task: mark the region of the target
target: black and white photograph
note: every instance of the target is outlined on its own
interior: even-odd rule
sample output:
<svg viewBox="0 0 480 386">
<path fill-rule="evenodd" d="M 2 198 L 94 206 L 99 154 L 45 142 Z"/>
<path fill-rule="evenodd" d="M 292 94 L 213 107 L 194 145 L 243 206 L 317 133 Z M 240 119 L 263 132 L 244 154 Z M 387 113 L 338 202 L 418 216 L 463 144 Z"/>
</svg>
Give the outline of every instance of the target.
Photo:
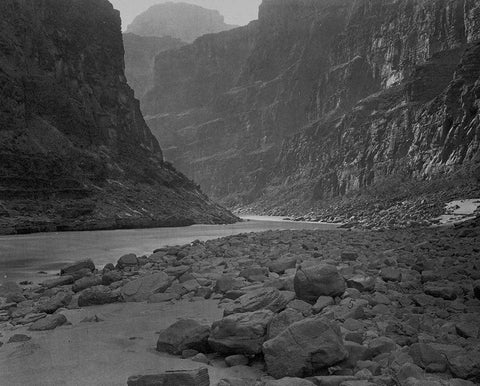
<svg viewBox="0 0 480 386">
<path fill-rule="evenodd" d="M 480 386 L 480 0 L 0 0 L 0 386 Z"/>
</svg>

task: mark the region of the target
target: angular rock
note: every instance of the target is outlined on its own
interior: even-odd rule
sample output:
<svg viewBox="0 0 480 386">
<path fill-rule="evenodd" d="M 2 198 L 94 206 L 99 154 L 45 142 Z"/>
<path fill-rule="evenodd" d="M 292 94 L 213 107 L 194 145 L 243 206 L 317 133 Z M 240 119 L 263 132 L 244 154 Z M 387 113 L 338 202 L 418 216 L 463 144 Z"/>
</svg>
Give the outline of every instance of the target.
<svg viewBox="0 0 480 386">
<path fill-rule="evenodd" d="M 374 290 L 375 288 L 375 280 L 373 277 L 360 274 L 358 274 L 346 280 L 347 286 L 349 288 L 354 288 L 361 292 L 369 292 Z"/>
<path fill-rule="evenodd" d="M 112 292 L 108 287 L 102 286 L 95 286 L 87 289 L 81 292 L 78 301 L 78 306 L 83 307 L 98 305 L 108 304 L 117 302 L 121 300 L 120 294 Z"/>
<path fill-rule="evenodd" d="M 67 319 L 64 315 L 60 314 L 53 314 L 39 320 L 32 324 L 29 328 L 30 331 L 41 331 L 52 330 L 66 323 L 67 323 Z"/>
<path fill-rule="evenodd" d="M 294 280 L 294 287 L 297 298 L 314 304 L 320 296 L 329 296 L 334 297 L 342 295 L 346 288 L 344 279 L 340 275 L 335 267 L 330 265 L 319 265 L 305 266 L 301 265 L 297 270 Z"/>
<path fill-rule="evenodd" d="M 297 257 L 293 256 L 287 256 L 273 261 L 268 264 L 268 269 L 272 272 L 279 274 L 283 274 L 286 270 L 291 269 L 296 267 L 297 259 Z"/>
<path fill-rule="evenodd" d="M 409 349 L 409 354 L 413 359 L 415 364 L 420 367 L 424 369 L 430 369 L 434 368 L 439 370 L 441 370 L 437 372 L 444 372 L 446 369 L 446 361 L 443 355 L 431 346 L 427 344 L 423 343 L 416 343 L 411 345 Z"/>
<path fill-rule="evenodd" d="M 282 293 L 278 289 L 270 287 L 266 288 L 263 287 L 247 293 L 226 306 L 224 312 L 226 316 L 237 313 L 243 313 L 256 311 L 262 309 L 266 309 L 274 312 L 278 312 L 284 309 L 287 305 L 288 301 Z"/>
<path fill-rule="evenodd" d="M 268 339 L 272 339 L 277 336 L 287 328 L 294 323 L 300 321 L 304 319 L 304 317 L 302 313 L 296 310 L 288 308 L 274 316 L 268 328 Z"/>
<path fill-rule="evenodd" d="M 31 339 L 31 337 L 23 334 L 16 334 L 9 338 L 9 339 L 7 343 L 16 343 L 30 341 Z"/>
<path fill-rule="evenodd" d="M 74 277 L 70 275 L 63 275 L 65 276 L 60 276 L 60 277 L 47 280 L 40 283 L 41 286 L 46 288 L 48 289 L 71 284 L 74 282 Z"/>
<path fill-rule="evenodd" d="M 293 324 L 276 337 L 265 342 L 263 346 L 263 351 L 268 373 L 276 378 L 289 377 L 303 377 L 312 375 L 316 372 L 331 366 L 345 359 L 348 354 L 344 346 L 338 325 L 332 322 L 316 318 L 309 318 Z"/>
<path fill-rule="evenodd" d="M 97 286 L 102 284 L 102 278 L 98 276 L 85 276 L 75 281 L 73 285 L 72 290 L 75 292 L 79 292 L 91 287 Z"/>
<path fill-rule="evenodd" d="M 67 306 L 72 300 L 72 296 L 71 292 L 64 292 L 59 292 L 51 298 L 41 303 L 37 307 L 39 312 L 44 312 L 50 314 L 54 313 L 59 308 Z"/>
<path fill-rule="evenodd" d="M 77 272 L 83 270 L 87 270 L 91 272 L 95 271 L 95 265 L 91 259 L 86 259 L 88 260 L 78 261 L 76 262 L 68 265 L 61 269 L 60 274 L 63 275 L 71 275 L 75 277 Z"/>
<path fill-rule="evenodd" d="M 189 319 L 184 319 L 178 321 L 166 329 L 160 332 L 157 342 L 157 351 L 171 353 L 169 354 L 177 355 L 181 354 L 184 350 L 191 349 L 201 352 L 207 352 L 208 348 L 208 339 L 210 332 L 210 326 L 200 324 L 199 322 Z"/>
<path fill-rule="evenodd" d="M 268 276 L 268 270 L 267 268 L 257 267 L 252 267 L 244 269 L 240 272 L 240 276 L 251 282 L 262 282 L 266 280 Z"/>
<path fill-rule="evenodd" d="M 247 366 L 249 362 L 249 359 L 243 355 L 239 354 L 235 355 L 233 355 L 225 357 L 225 362 L 229 367 L 240 366 Z"/>
<path fill-rule="evenodd" d="M 127 384 L 129 386 L 210 386 L 210 381 L 208 371 L 206 368 L 196 370 L 180 371 L 168 371 L 162 374 L 140 375 L 129 377 Z"/>
<path fill-rule="evenodd" d="M 127 302 L 139 302 L 146 301 L 153 294 L 165 292 L 165 290 L 172 284 L 172 279 L 166 274 L 160 271 L 159 273 L 151 274 L 140 277 L 137 279 L 129 282 L 122 287 L 122 294 Z"/>
<path fill-rule="evenodd" d="M 118 271 L 112 270 L 108 270 L 103 274 L 102 279 L 102 285 L 107 286 L 115 282 L 121 281 L 123 277 L 122 274 Z"/>
<path fill-rule="evenodd" d="M 399 269 L 392 267 L 386 267 L 381 269 L 380 274 L 383 280 L 388 281 L 393 281 L 397 282 L 401 281 L 402 277 L 401 271 Z"/>
<path fill-rule="evenodd" d="M 210 334 L 209 343 L 213 350 L 226 355 L 237 354 L 254 355 L 259 354 L 262 350 L 262 345 L 266 339 L 267 331 L 268 326 L 272 319 L 274 314 L 268 310 L 261 310 L 256 312 L 244 313 L 239 313 L 228 316 L 219 321 L 213 323 Z"/>
<path fill-rule="evenodd" d="M 328 296 L 320 296 L 312 307 L 312 311 L 314 315 L 319 313 L 326 307 L 334 304 L 334 300 L 332 297 Z"/>
</svg>

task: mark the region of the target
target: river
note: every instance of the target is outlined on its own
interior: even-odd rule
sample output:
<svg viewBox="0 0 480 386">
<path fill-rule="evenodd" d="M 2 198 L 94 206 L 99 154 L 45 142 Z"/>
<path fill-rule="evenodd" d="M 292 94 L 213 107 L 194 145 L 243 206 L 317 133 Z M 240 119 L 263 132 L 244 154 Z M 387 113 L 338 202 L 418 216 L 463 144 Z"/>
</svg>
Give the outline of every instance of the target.
<svg viewBox="0 0 480 386">
<path fill-rule="evenodd" d="M 115 263 L 120 256 L 129 253 L 134 253 L 138 255 L 150 254 L 155 249 L 169 245 L 180 245 L 192 242 L 197 239 L 203 241 L 242 233 L 272 230 L 319 229 L 335 229 L 336 225 L 314 223 L 283 221 L 277 217 L 252 216 L 243 218 L 247 221 L 230 225 L 196 225 L 187 227 L 105 231 L 52 233 L 43 233 L 26 235 L 6 236 L 0 236 L 0 281 L 11 280 L 16 281 L 27 280 L 38 281 L 57 272 L 65 264 L 82 259 L 91 258 L 99 268 L 108 263 Z"/>
</svg>

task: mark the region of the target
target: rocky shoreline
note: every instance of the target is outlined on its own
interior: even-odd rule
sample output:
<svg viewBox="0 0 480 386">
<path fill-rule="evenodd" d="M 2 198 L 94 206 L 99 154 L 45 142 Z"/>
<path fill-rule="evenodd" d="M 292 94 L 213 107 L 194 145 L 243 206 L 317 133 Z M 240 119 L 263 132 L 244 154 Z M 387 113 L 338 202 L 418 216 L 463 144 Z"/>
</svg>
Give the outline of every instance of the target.
<svg viewBox="0 0 480 386">
<path fill-rule="evenodd" d="M 90 259 L 64 268 L 57 277 L 36 285 L 29 283 L 4 283 L 0 288 L 0 352 L 11 344 L 21 345 L 35 341 L 40 331 L 66 328 L 68 310 L 122 302 L 147 302 L 145 307 L 187 301 L 195 303 L 207 300 L 218 301 L 224 316 L 212 324 L 194 318 L 180 320 L 159 332 L 157 339 L 149 345 L 156 350 L 200 363 L 204 369 L 156 374 L 131 375 L 128 385 L 209 385 L 208 374 L 218 366 L 250 368 L 260 372 L 255 377 L 222 379 L 217 385 L 269 385 L 339 385 L 343 386 L 396 385 L 474 385 L 480 383 L 480 248 L 480 218 L 455 227 L 409 229 L 392 231 L 274 231 L 238 235 L 215 240 L 159 249 L 149 256 L 127 255 L 99 270 Z M 25 334 L 12 334 L 21 328 L 29 328 Z"/>
</svg>

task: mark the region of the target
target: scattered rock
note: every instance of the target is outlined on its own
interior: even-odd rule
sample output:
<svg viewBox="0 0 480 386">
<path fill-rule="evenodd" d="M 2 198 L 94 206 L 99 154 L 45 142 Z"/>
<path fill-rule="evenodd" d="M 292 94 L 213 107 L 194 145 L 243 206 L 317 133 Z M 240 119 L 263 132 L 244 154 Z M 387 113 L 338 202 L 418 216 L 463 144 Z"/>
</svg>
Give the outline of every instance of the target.
<svg viewBox="0 0 480 386">
<path fill-rule="evenodd" d="M 29 327 L 29 331 L 41 331 L 52 330 L 67 323 L 67 319 L 64 315 L 60 314 L 53 314 L 55 315 L 50 315 L 38 320 Z"/>
<path fill-rule="evenodd" d="M 133 267 L 137 267 L 138 265 L 138 259 L 136 255 L 134 254 L 128 254 L 123 256 L 118 259 L 117 264 L 118 269 L 121 269 Z"/>
<path fill-rule="evenodd" d="M 131 302 L 138 302 L 147 301 L 152 294 L 165 292 L 165 290 L 172 284 L 172 279 L 166 274 L 160 271 L 159 273 L 151 274 L 139 277 L 139 278 L 129 282 L 122 287 L 122 294 L 125 300 Z"/>
<path fill-rule="evenodd" d="M 102 278 L 97 276 L 85 276 L 75 281 L 73 285 L 72 290 L 75 292 L 79 292 L 91 287 L 97 286 L 102 284 Z"/>
<path fill-rule="evenodd" d="M 112 292 L 108 287 L 102 286 L 95 286 L 87 289 L 81 292 L 78 301 L 78 306 L 83 307 L 98 305 L 108 304 L 117 302 L 121 300 L 120 294 Z"/>
<path fill-rule="evenodd" d="M 188 319 L 183 319 L 175 323 L 166 329 L 160 332 L 157 343 L 157 351 L 178 355 L 187 349 L 193 349 L 202 352 L 207 352 L 208 348 L 208 339 L 210 332 L 210 326 L 203 325 L 194 320 Z"/>
<path fill-rule="evenodd" d="M 205 367 L 201 369 L 185 371 L 170 371 L 162 374 L 140 375 L 130 377 L 127 382 L 128 386 L 210 386 L 210 381 L 208 371 Z"/>
<path fill-rule="evenodd" d="M 227 355 L 236 354 L 255 355 L 261 353 L 263 344 L 266 338 L 267 332 L 267 328 L 274 315 L 270 310 L 261 310 L 256 312 L 244 313 L 239 313 L 228 316 L 219 321 L 213 323 L 209 339 L 209 343 L 214 351 Z"/>
<path fill-rule="evenodd" d="M 91 259 L 80 261 L 68 265 L 61 269 L 60 274 L 63 275 L 70 275 L 78 279 L 78 272 L 82 270 L 86 270 L 86 272 L 92 272 L 96 269 L 95 265 Z"/>
<path fill-rule="evenodd" d="M 347 357 L 347 352 L 344 346 L 339 327 L 335 323 L 317 318 L 309 318 L 293 324 L 276 337 L 265 342 L 263 346 L 263 351 L 268 373 L 276 378 L 289 377 L 303 377 L 312 375 L 316 372 L 333 365 L 343 360 Z"/>
<path fill-rule="evenodd" d="M 240 366 L 244 366 L 248 365 L 249 361 L 249 359 L 243 355 L 240 355 L 239 354 L 235 355 L 228 356 L 225 358 L 225 362 L 229 367 Z"/>
<path fill-rule="evenodd" d="M 70 275 L 65 275 L 57 278 L 47 280 L 40 283 L 40 285 L 48 289 L 71 284 L 74 282 L 74 277 Z"/>
<path fill-rule="evenodd" d="M 14 343 L 25 342 L 31 340 L 31 337 L 23 334 L 16 334 L 11 337 L 10 338 L 7 343 Z"/>
<path fill-rule="evenodd" d="M 334 297 L 342 295 L 346 288 L 344 279 L 340 275 L 335 267 L 330 265 L 314 265 L 306 266 L 302 265 L 297 270 L 294 280 L 294 287 L 297 298 L 314 304 L 320 296 L 329 296 Z"/>
<path fill-rule="evenodd" d="M 237 313 L 253 312 L 262 309 L 267 309 L 273 312 L 278 312 L 285 308 L 288 302 L 288 301 L 278 289 L 269 287 L 270 288 L 260 288 L 250 292 L 240 297 L 225 307 L 224 315 L 229 315 Z"/>
</svg>

